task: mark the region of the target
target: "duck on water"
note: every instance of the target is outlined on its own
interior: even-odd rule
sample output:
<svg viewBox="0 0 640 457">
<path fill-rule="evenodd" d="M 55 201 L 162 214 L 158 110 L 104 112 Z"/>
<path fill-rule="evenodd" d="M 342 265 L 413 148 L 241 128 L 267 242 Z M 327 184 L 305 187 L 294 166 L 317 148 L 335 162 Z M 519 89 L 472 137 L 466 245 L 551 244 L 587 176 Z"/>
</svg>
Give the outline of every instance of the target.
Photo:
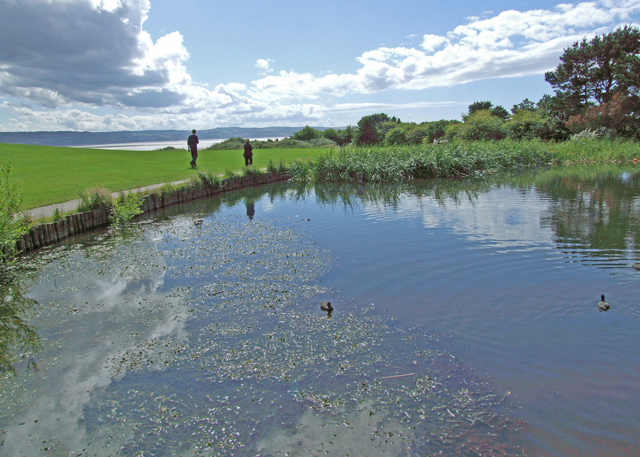
<svg viewBox="0 0 640 457">
<path fill-rule="evenodd" d="M 330 302 L 322 302 L 320 307 L 322 311 L 326 311 L 331 312 L 333 311 L 333 308 Z"/>
<path fill-rule="evenodd" d="M 600 311 L 607 311 L 610 307 L 610 306 L 605 300 L 605 295 L 603 294 L 601 294 L 601 300 L 602 301 L 598 302 L 598 307 Z"/>
</svg>

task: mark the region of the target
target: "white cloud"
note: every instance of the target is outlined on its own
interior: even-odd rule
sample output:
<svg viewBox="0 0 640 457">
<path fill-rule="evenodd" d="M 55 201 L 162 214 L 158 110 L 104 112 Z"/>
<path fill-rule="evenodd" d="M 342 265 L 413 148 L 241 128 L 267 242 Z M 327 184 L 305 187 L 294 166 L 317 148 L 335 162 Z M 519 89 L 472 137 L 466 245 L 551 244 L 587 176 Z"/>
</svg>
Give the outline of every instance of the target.
<svg viewBox="0 0 640 457">
<path fill-rule="evenodd" d="M 608 32 L 640 11 L 640 0 L 603 0 L 573 4 L 560 4 L 554 10 L 505 11 L 491 17 L 472 18 L 444 35 L 425 34 L 419 46 L 381 47 L 365 52 L 355 59 L 359 67 L 354 72 L 338 74 L 326 71 L 319 75 L 289 71 L 273 72 L 273 59 L 259 59 L 254 63 L 261 76 L 249 84 L 234 82 L 218 85 L 213 89 L 193 81 L 185 66 L 189 53 L 179 32 L 170 33 L 154 41 L 143 28 L 150 6 L 150 0 L 0 0 L 0 99 L 3 109 L 11 117 L 0 128 L 4 130 L 61 130 L 125 130 L 160 128 L 178 128 L 182 125 L 198 125 L 202 128 L 218 125 L 272 125 L 283 121 L 291 125 L 303 124 L 337 112 L 358 111 L 368 104 L 336 104 L 336 100 L 350 94 L 370 94 L 390 90 L 416 91 L 438 87 L 450 87 L 484 79 L 515 77 L 540 74 L 556 66 L 563 49 L 586 36 Z M 107 116 L 90 111 L 95 106 L 114 112 Z"/>
<path fill-rule="evenodd" d="M 270 68 L 270 64 L 275 61 L 271 59 L 258 59 L 255 64 L 255 65 L 259 70 L 260 74 L 261 74 L 265 75 L 274 71 Z"/>
<path fill-rule="evenodd" d="M 382 47 L 364 53 L 356 60 L 362 65 L 355 74 L 331 75 L 317 78 L 312 75 L 286 72 L 254 81 L 255 97 L 264 99 L 317 98 L 324 94 L 340 96 L 350 93 L 372 93 L 390 89 L 421 90 L 436 87 L 449 87 L 483 79 L 514 77 L 543 73 L 556 67 L 563 49 L 584 37 L 607 32 L 640 10 L 640 0 L 603 0 L 596 2 L 558 5 L 557 10 L 506 11 L 488 19 L 470 18 L 468 23 L 457 27 L 445 36 L 427 34 L 423 36 L 422 50 L 404 47 Z"/>
<path fill-rule="evenodd" d="M 431 53 L 441 46 L 448 42 L 447 38 L 440 36 L 429 34 L 425 34 L 423 37 L 423 41 L 421 46 L 427 53 Z"/>
</svg>

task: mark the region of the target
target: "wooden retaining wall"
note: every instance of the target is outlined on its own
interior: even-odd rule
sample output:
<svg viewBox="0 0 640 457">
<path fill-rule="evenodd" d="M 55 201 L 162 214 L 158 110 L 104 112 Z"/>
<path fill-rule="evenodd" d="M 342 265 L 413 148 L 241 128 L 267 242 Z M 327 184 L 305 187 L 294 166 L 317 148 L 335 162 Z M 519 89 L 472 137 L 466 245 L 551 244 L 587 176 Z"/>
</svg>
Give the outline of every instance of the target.
<svg viewBox="0 0 640 457">
<path fill-rule="evenodd" d="M 109 209 L 102 208 L 94 210 L 69 215 L 58 221 L 32 227 L 24 236 L 18 239 L 17 246 L 19 252 L 31 251 L 49 245 L 53 244 L 78 234 L 97 228 L 109 225 Z M 179 188 L 169 193 L 159 194 L 152 193 L 142 197 L 141 207 L 143 214 L 153 212 L 172 205 L 207 197 L 238 189 L 289 180 L 290 175 L 286 173 L 272 173 L 268 174 L 253 175 L 223 180 L 219 189 L 207 185 L 191 188 Z"/>
</svg>

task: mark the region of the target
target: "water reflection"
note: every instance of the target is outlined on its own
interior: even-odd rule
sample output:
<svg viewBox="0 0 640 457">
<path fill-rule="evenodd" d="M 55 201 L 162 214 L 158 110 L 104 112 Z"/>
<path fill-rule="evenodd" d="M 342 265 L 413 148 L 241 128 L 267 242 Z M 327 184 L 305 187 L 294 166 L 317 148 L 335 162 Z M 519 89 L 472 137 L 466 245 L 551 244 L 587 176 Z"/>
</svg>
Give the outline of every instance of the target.
<svg viewBox="0 0 640 457">
<path fill-rule="evenodd" d="M 314 455 L 416 455 L 480 453 L 490 455 L 523 455 L 535 445 L 534 455 L 607 455 L 602 449 L 638 449 L 632 429 L 638 415 L 627 400 L 637 395 L 639 352 L 629 342 L 634 336 L 633 269 L 627 268 L 628 284 L 612 274 L 637 254 L 639 175 L 634 170 L 554 170 L 486 180 L 417 182 L 382 185 L 273 186 L 248 189 L 162 211 L 124 234 L 103 234 L 85 244 L 44 250 L 32 260 L 36 275 L 25 279 L 29 285 L 0 290 L 13 321 L 3 321 L 3 332 L 20 327 L 24 330 L 2 335 L 2 361 L 18 368 L 17 354 L 28 354 L 40 371 L 17 370 L 2 380 L 2 453 L 13 455 L 61 454 L 122 455 Z M 596 303 L 602 291 L 613 298 L 610 312 L 598 313 Z M 536 432 L 526 448 L 517 446 L 526 422 Z M 318 307 L 326 299 L 336 307 L 330 320 Z M 614 431 L 601 436 L 594 418 Z"/>
<path fill-rule="evenodd" d="M 25 369 L 37 369 L 34 357 L 42 347 L 41 340 L 35 327 L 28 322 L 28 317 L 38 310 L 39 305 L 36 300 L 25 297 L 25 287 L 20 272 L 10 271 L 4 271 L 0 280 L 0 378 L 16 376 L 16 365 L 25 365 Z"/>
<path fill-rule="evenodd" d="M 591 253 L 597 252 L 600 259 L 590 259 L 595 261 L 621 259 L 640 248 L 640 172 L 632 169 L 626 171 L 618 169 L 605 170 L 597 174 L 587 169 L 576 169 L 570 174 L 554 172 L 548 172 L 536 178 L 536 186 L 539 192 L 551 201 L 549 222 L 554 231 L 556 243 L 570 254 L 579 254 L 585 257 L 591 257 Z"/>
<path fill-rule="evenodd" d="M 529 247 L 561 249 L 569 255 L 580 254 L 589 262 L 593 262 L 592 253 L 605 257 L 603 266 L 622 266 L 614 261 L 630 258 L 630 253 L 640 250 L 640 172 L 636 168 L 605 167 L 576 167 L 525 173 L 519 175 L 460 181 L 444 180 L 417 181 L 384 185 L 330 184 L 296 189 L 297 197 L 312 196 L 320 203 L 332 207 L 340 206 L 346 209 L 359 207 L 373 218 L 409 219 L 422 216 L 425 228 L 448 227 L 456 233 L 490 246 L 506 248 Z"/>
<path fill-rule="evenodd" d="M 253 220 L 253 218 L 255 214 L 255 202 L 252 200 L 248 199 L 245 201 L 246 205 L 246 209 L 249 220 Z"/>
<path fill-rule="evenodd" d="M 29 297 L 43 304 L 38 313 L 31 316 L 31 323 L 44 337 L 41 351 L 34 357 L 40 369 L 15 380 L 8 398 L 3 398 L 3 407 L 9 406 L 4 420 L 11 418 L 9 423 L 4 423 L 3 451 L 8 455 L 34 455 L 34 448 L 65 453 L 103 447 L 105 437 L 87 435 L 82 411 L 90 401 L 93 390 L 106 386 L 140 362 L 139 358 L 144 354 L 145 364 L 151 361 L 160 366 L 165 358 L 162 353 L 148 348 L 179 345 L 185 335 L 183 327 L 189 311 L 184 307 L 183 293 L 176 291 L 170 294 L 159 293 L 165 272 L 165 264 L 152 243 L 110 240 L 95 246 L 69 252 L 56 252 L 47 264 L 41 267 L 38 277 L 29 290 Z M 31 392 L 38 392 L 34 399 Z"/>
</svg>

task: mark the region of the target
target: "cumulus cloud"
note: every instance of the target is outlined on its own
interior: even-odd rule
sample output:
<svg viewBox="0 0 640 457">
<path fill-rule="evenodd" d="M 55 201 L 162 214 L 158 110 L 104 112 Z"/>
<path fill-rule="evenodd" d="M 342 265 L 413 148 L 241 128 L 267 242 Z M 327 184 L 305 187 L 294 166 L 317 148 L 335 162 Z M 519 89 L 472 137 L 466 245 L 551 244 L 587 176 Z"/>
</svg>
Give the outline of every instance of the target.
<svg viewBox="0 0 640 457">
<path fill-rule="evenodd" d="M 291 71 L 273 72 L 271 59 L 258 59 L 254 64 L 261 76 L 249 84 L 236 82 L 216 85 L 213 89 L 193 81 L 184 66 L 190 55 L 179 32 L 169 33 L 154 42 L 143 28 L 150 6 L 150 0 L 0 0 L 0 101 L 4 99 L 3 109 L 13 117 L 0 128 L 4 130 L 21 129 L 126 130 L 156 128 L 175 128 L 180 125 L 273 125 L 279 123 L 308 122 L 336 112 L 357 111 L 367 104 L 336 104 L 335 100 L 350 94 L 370 94 L 390 90 L 417 91 L 437 87 L 449 87 L 489 78 L 503 78 L 539 74 L 555 67 L 564 48 L 586 36 L 608 32 L 640 11 L 640 0 L 601 0 L 572 4 L 560 4 L 553 10 L 505 11 L 485 19 L 473 18 L 443 35 L 424 34 L 419 46 L 382 47 L 365 52 L 355 59 L 357 66 L 354 72 L 337 74 L 328 71 L 321 75 Z M 104 116 L 91 110 L 96 107 L 112 110 L 114 114 Z"/>
<path fill-rule="evenodd" d="M 320 77 L 292 72 L 282 72 L 278 75 L 271 75 L 253 82 L 253 94 L 256 99 L 270 100 L 291 97 L 317 98 L 324 94 L 340 96 L 350 93 L 368 94 L 391 89 L 408 90 L 421 90 L 436 87 L 449 87 L 489 78 L 502 78 L 541 74 L 556 67 L 563 49 L 586 36 L 608 32 L 640 10 L 640 0 L 604 0 L 600 1 L 558 5 L 555 10 L 506 11 L 488 19 L 470 18 L 467 24 L 458 26 L 444 36 L 425 34 L 420 49 L 401 47 L 382 47 L 364 53 L 356 59 L 362 66 L 354 73 Z"/>
<path fill-rule="evenodd" d="M 261 74 L 267 74 L 273 72 L 273 69 L 270 68 L 270 64 L 275 61 L 271 59 L 258 59 L 255 64 Z"/>
<path fill-rule="evenodd" d="M 176 33 L 168 35 L 153 43 L 148 34 L 141 29 L 149 8 L 149 0 L 30 0 L 16 1 L 0 0 L 0 90 L 3 94 L 33 101 L 41 105 L 52 107 L 80 103 L 91 105 L 146 107 L 170 106 L 183 101 L 187 95 L 179 88 L 190 82 L 182 64 L 189 55 L 182 44 L 182 37 Z"/>
</svg>

